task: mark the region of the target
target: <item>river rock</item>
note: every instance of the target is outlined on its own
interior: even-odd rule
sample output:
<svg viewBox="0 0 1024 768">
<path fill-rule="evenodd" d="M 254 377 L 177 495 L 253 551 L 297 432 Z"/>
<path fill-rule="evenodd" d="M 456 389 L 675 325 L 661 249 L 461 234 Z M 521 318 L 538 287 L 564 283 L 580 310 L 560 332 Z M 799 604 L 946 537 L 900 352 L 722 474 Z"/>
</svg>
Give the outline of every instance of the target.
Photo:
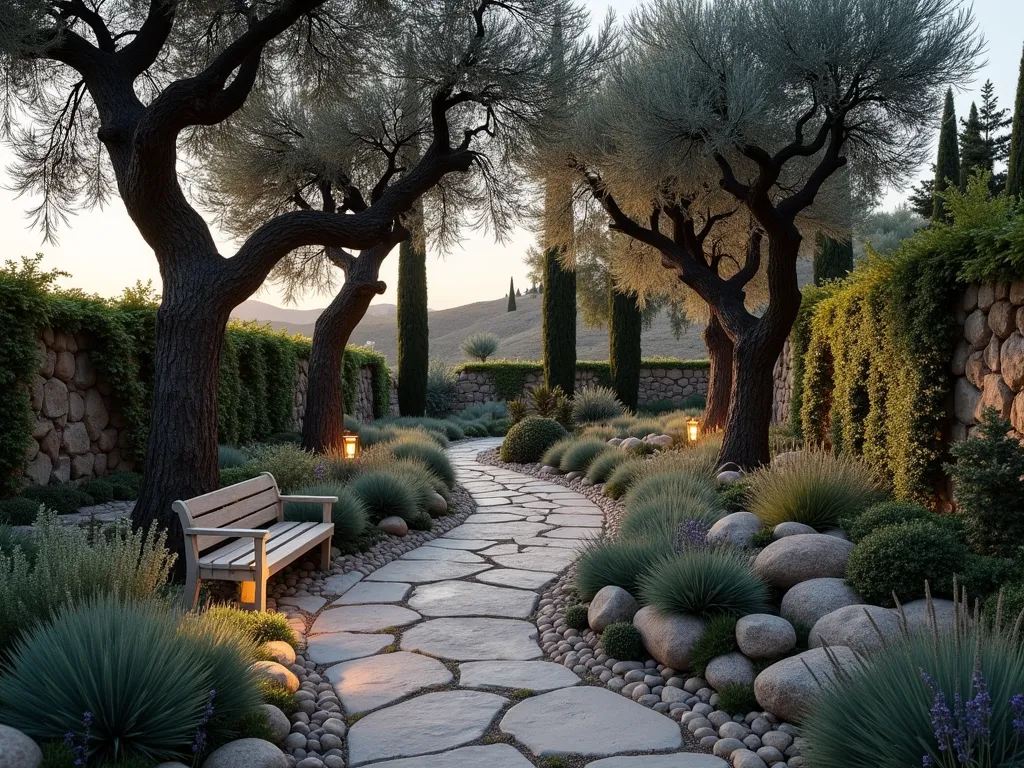
<svg viewBox="0 0 1024 768">
<path fill-rule="evenodd" d="M 816 622 L 809 635 L 809 647 L 814 648 L 825 646 L 847 646 L 860 653 L 867 654 L 881 648 L 889 641 L 894 639 L 900 635 L 900 623 L 896 614 L 891 610 L 877 606 L 861 604 L 856 604 L 840 608 L 824 616 Z"/>
<path fill-rule="evenodd" d="M 815 625 L 820 618 L 842 607 L 862 603 L 860 596 L 840 578 L 819 578 L 799 583 L 787 591 L 781 602 L 780 615 L 795 626 L 803 626 L 807 632 Z"/>
<path fill-rule="evenodd" d="M 403 537 L 408 534 L 408 524 L 403 518 L 396 516 L 391 516 L 383 518 L 378 524 L 377 527 L 386 532 L 396 536 Z"/>
<path fill-rule="evenodd" d="M 258 710 L 263 713 L 269 728 L 273 743 L 278 744 L 283 742 L 290 732 L 291 724 L 287 716 L 277 707 L 271 704 L 260 704 Z"/>
<path fill-rule="evenodd" d="M 634 625 L 640 632 L 644 645 L 653 658 L 672 669 L 685 670 L 690 668 L 692 646 L 704 631 L 705 624 L 703 620 L 690 616 L 667 616 L 661 613 L 653 606 L 647 606 L 640 609 L 633 618 Z"/>
<path fill-rule="evenodd" d="M 588 608 L 588 624 L 593 631 L 600 633 L 610 624 L 625 621 L 632 621 L 639 608 L 639 604 L 631 594 L 623 588 L 613 585 L 608 585 L 603 588 L 595 595 Z"/>
<path fill-rule="evenodd" d="M 299 681 L 295 674 L 281 664 L 271 661 L 257 661 L 252 666 L 253 670 L 259 678 L 266 679 L 281 684 L 293 693 L 299 688 Z"/>
<path fill-rule="evenodd" d="M 721 690 L 725 686 L 731 684 L 749 685 L 753 683 L 755 677 L 753 664 L 746 656 L 738 652 L 732 652 L 712 659 L 707 665 L 704 676 L 710 685 L 717 690 Z"/>
<path fill-rule="evenodd" d="M 736 625 L 736 638 L 739 649 L 745 656 L 755 659 L 769 659 L 782 657 L 796 646 L 797 636 L 793 625 L 784 618 L 768 614 L 751 614 L 740 618 Z"/>
<path fill-rule="evenodd" d="M 215 750 L 206 760 L 203 764 L 203 768 L 287 768 L 289 764 L 284 754 L 279 748 L 267 741 L 256 738 L 246 738 L 230 742 Z"/>
<path fill-rule="evenodd" d="M 903 604 L 901 621 L 905 620 L 907 630 L 912 634 L 932 631 L 933 627 L 926 599 L 920 599 Z M 933 598 L 931 602 L 935 613 L 935 625 L 941 631 L 947 631 L 953 628 L 955 612 L 955 605 L 953 600 Z M 900 616 L 900 611 L 896 611 L 897 615 Z M 1004 621 L 1009 617 L 1004 616 Z M 1015 615 L 1012 620 L 1016 619 Z"/>
<path fill-rule="evenodd" d="M 768 667 L 757 676 L 754 683 L 755 696 L 760 706 L 777 717 L 788 722 L 799 722 L 808 711 L 814 698 L 824 686 L 835 682 L 836 670 L 825 649 L 816 648 L 782 660 Z M 860 663 L 853 649 L 842 646 L 836 646 L 828 649 L 841 669 L 853 671 Z"/>
<path fill-rule="evenodd" d="M 0 768 L 39 768 L 43 762 L 43 757 L 40 747 L 29 737 L 20 731 L 5 725 L 0 725 Z"/>
<path fill-rule="evenodd" d="M 786 589 L 805 581 L 818 578 L 841 577 L 845 574 L 846 564 L 853 549 L 853 544 L 833 536 L 822 534 L 807 534 L 787 537 L 773 542 L 759 553 L 755 561 L 755 570 L 758 576 L 774 587 Z"/>
<path fill-rule="evenodd" d="M 725 543 L 740 547 L 749 547 L 753 538 L 762 528 L 762 522 L 756 515 L 745 511 L 739 511 L 734 513 L 727 515 L 716 522 L 711 528 L 707 536 L 707 542 L 712 543 Z"/>
</svg>

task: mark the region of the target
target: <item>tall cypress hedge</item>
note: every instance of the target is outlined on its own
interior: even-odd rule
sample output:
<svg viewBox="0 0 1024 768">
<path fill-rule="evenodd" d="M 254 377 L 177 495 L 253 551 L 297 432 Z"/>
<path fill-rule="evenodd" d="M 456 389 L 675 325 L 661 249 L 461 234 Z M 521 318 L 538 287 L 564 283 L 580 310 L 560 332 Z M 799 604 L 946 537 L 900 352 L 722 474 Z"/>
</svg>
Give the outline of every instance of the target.
<svg viewBox="0 0 1024 768">
<path fill-rule="evenodd" d="M 550 387 L 559 386 L 569 396 L 574 392 L 576 363 L 576 276 L 574 271 L 563 269 L 558 257 L 558 248 L 549 248 L 544 255 L 544 288 L 542 298 L 542 339 L 543 343 L 542 358 L 546 384 Z"/>
<path fill-rule="evenodd" d="M 610 319 L 609 324 L 609 356 L 612 384 L 620 401 L 630 409 L 636 409 L 638 401 L 641 354 L 642 313 L 637 305 L 636 295 L 632 293 L 621 293 L 609 282 Z"/>
<path fill-rule="evenodd" d="M 421 416 L 425 414 L 428 369 L 429 365 L 429 334 L 427 304 L 426 254 L 421 237 L 404 241 L 400 244 L 397 309 L 398 343 L 397 353 L 398 397 L 400 414 L 406 416 Z"/>
<path fill-rule="evenodd" d="M 958 140 L 958 129 L 952 92 L 949 88 L 946 95 L 940 130 L 935 182 L 933 186 L 934 201 L 932 217 L 933 221 L 945 221 L 947 217 L 945 204 L 939 194 L 950 186 L 960 187 L 960 156 Z"/>
<path fill-rule="evenodd" d="M 813 278 L 815 285 L 820 285 L 825 281 L 844 278 L 853 268 L 853 247 L 852 240 L 843 242 L 821 234 L 818 239 L 818 247 L 813 260 Z"/>
<path fill-rule="evenodd" d="M 1007 193 L 1012 196 L 1020 197 L 1024 196 L 1024 53 L 1022 53 L 1020 69 L 1013 115 L 1013 121 L 1007 172 Z"/>
</svg>

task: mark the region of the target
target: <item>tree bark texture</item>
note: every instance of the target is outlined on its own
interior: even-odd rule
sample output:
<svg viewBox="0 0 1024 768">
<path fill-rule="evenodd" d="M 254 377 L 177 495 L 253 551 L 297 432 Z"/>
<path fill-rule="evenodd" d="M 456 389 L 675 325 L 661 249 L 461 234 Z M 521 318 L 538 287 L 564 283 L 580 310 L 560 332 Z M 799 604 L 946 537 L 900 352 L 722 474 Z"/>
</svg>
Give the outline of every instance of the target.
<svg viewBox="0 0 1024 768">
<path fill-rule="evenodd" d="M 401 243 L 399 253 L 397 315 L 397 351 L 398 395 L 399 410 L 402 416 L 424 416 L 426 404 L 426 392 L 429 358 L 428 296 L 426 264 L 426 251 L 421 219 L 417 217 L 419 231 Z"/>
<path fill-rule="evenodd" d="M 710 364 L 706 406 L 702 428 L 705 432 L 718 431 L 724 428 L 726 421 L 732 389 L 733 363 L 733 344 L 717 316 L 712 312 L 702 335 L 708 351 Z"/>
<path fill-rule="evenodd" d="M 620 293 L 609 280 L 610 313 L 609 326 L 609 356 L 611 380 L 620 402 L 631 410 L 635 410 L 638 402 L 641 355 L 642 316 L 634 293 Z"/>
</svg>

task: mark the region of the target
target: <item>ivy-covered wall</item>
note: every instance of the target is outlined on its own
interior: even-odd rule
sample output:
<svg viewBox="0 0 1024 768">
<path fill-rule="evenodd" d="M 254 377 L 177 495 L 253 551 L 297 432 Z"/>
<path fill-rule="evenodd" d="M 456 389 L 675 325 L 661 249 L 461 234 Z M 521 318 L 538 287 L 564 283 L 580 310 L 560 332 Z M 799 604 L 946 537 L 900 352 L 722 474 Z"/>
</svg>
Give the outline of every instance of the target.
<svg viewBox="0 0 1024 768">
<path fill-rule="evenodd" d="M 947 204 L 955 223 L 928 227 L 906 241 L 888 258 L 872 254 L 847 279 L 808 291 L 790 339 L 792 349 L 790 407 L 791 427 L 809 441 L 861 456 L 891 481 L 898 497 L 938 504 L 948 501 L 943 467 L 951 440 L 963 439 L 980 408 L 992 404 L 1009 419 L 1016 407 L 1020 415 L 1017 430 L 1024 433 L 1024 396 L 1018 393 L 1024 374 L 1024 359 L 1016 360 L 1014 349 L 1024 354 L 1024 314 L 1010 296 L 1024 298 L 1024 219 L 1006 198 L 991 198 L 974 182 L 966 193 L 952 193 Z"/>
<path fill-rule="evenodd" d="M 137 468 L 145 453 L 152 378 L 156 304 L 149 289 L 137 286 L 113 301 L 56 288 L 57 273 L 40 271 L 38 258 L 0 267 L 0 386 L 5 395 L 0 400 L 0 496 L 16 491 L 24 483 L 64 482 L 103 475 L 110 471 Z M 219 440 L 232 446 L 262 440 L 275 433 L 302 429 L 310 339 L 273 331 L 267 326 L 233 321 L 226 330 L 218 393 Z M 345 352 L 342 379 L 347 411 L 366 421 L 390 412 L 389 372 L 384 356 L 371 350 L 351 347 Z"/>
</svg>

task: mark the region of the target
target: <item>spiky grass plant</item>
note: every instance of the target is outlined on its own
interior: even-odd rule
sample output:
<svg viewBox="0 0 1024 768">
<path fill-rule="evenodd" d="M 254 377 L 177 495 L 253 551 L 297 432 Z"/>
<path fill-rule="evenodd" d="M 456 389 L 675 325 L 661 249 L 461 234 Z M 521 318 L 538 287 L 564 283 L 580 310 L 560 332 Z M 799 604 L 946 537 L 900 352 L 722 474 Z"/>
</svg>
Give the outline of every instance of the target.
<svg viewBox="0 0 1024 768">
<path fill-rule="evenodd" d="M 707 621 L 703 632 L 694 643 L 691 650 L 691 666 L 693 671 L 700 675 L 704 675 L 707 665 L 715 658 L 732 652 L 737 649 L 735 630 L 737 621 L 736 617 L 728 615 L 713 616 Z"/>
<path fill-rule="evenodd" d="M 399 459 L 405 458 L 418 460 L 440 479 L 450 489 L 454 488 L 455 482 L 455 473 L 450 460 L 443 450 L 431 442 L 425 442 L 421 440 L 403 439 L 389 445 L 392 454 Z"/>
<path fill-rule="evenodd" d="M 669 492 L 662 492 L 657 494 L 648 496 L 627 508 L 627 513 L 621 528 L 621 535 L 630 538 L 662 538 L 673 539 L 680 525 L 692 520 L 700 521 L 709 528 L 723 516 L 723 510 L 708 504 L 703 499 L 677 495 Z"/>
<path fill-rule="evenodd" d="M 246 454 L 240 450 L 231 446 L 221 445 L 218 448 L 218 464 L 219 468 L 239 467 L 244 465 L 248 460 Z"/>
<path fill-rule="evenodd" d="M 630 460 L 629 456 L 623 452 L 613 447 L 609 447 L 606 451 L 596 456 L 588 468 L 586 477 L 594 484 L 606 482 L 614 469 L 621 464 Z"/>
<path fill-rule="evenodd" d="M 280 490 L 286 493 L 316 480 L 316 470 L 322 463 L 322 458 L 291 444 L 279 444 L 277 445 L 260 445 L 252 447 L 250 458 L 244 468 L 254 468 L 256 473 L 269 471 L 274 477 Z"/>
<path fill-rule="evenodd" d="M 376 524 L 386 517 L 397 516 L 407 521 L 411 520 L 420 510 L 416 493 L 404 479 L 391 471 L 382 467 L 368 470 L 356 476 L 347 487 L 364 503 L 372 523 Z"/>
<path fill-rule="evenodd" d="M 760 518 L 766 526 L 773 527 L 783 522 L 800 522 L 820 530 L 838 526 L 844 520 L 856 518 L 864 509 L 883 498 L 883 487 L 879 479 L 862 460 L 849 456 L 839 456 L 820 450 L 806 450 L 799 461 L 791 461 L 757 471 L 750 476 L 749 510 Z"/>
<path fill-rule="evenodd" d="M 731 682 L 723 685 L 718 691 L 718 708 L 726 713 L 743 715 L 750 712 L 762 709 L 758 704 L 752 684 Z"/>
<path fill-rule="evenodd" d="M 1018 616 L 985 620 L 969 610 L 963 592 L 956 602 L 952 626 L 938 624 L 932 607 L 927 630 L 898 638 L 849 668 L 834 664 L 836 681 L 822 690 L 801 727 L 808 746 L 802 754 L 815 768 L 836 768 L 859 765 L 899 768 L 906 766 L 934 766 L 938 768 L 992 768 L 1024 765 L 1024 645 L 1021 641 Z"/>
<path fill-rule="evenodd" d="M 662 558 L 641 575 L 639 581 L 641 602 L 655 606 L 663 613 L 671 615 L 688 615 L 708 618 L 721 615 L 737 617 L 762 612 L 768 607 L 768 587 L 756 576 L 747 556 L 732 549 L 708 549 L 690 548 L 676 555 Z"/>
<path fill-rule="evenodd" d="M 605 442 L 617 436 L 617 430 L 608 425 L 591 425 L 583 429 L 579 436 L 586 438 L 594 438 L 599 439 Z"/>
<path fill-rule="evenodd" d="M 225 621 L 207 616 L 180 616 L 165 601 L 133 601 L 106 594 L 61 609 L 52 620 L 36 627 L 15 645 L 6 673 L 0 680 L 0 721 L 42 741 L 66 739 L 84 748 L 90 763 L 116 763 L 125 759 L 144 758 L 151 764 L 194 756 L 193 743 L 221 743 L 235 735 L 237 722 L 258 705 L 260 698 L 254 672 L 249 668 L 255 656 L 255 645 Z"/>
<path fill-rule="evenodd" d="M 347 487 L 336 483 L 320 483 L 299 488 L 295 494 L 306 496 L 334 496 L 338 498 L 331 506 L 335 537 L 344 540 L 354 540 L 361 535 L 370 522 L 365 503 Z M 322 522 L 322 504 L 310 502 L 301 503 L 289 502 L 284 505 L 285 519 L 306 522 Z"/>
<path fill-rule="evenodd" d="M 702 506 L 712 509 L 718 509 L 718 498 L 714 483 L 707 479 L 683 470 L 667 470 L 642 477 L 634 483 L 624 498 L 624 505 L 628 514 L 642 504 L 655 498 L 672 498 L 696 502 Z"/>
<path fill-rule="evenodd" d="M 559 468 L 563 455 L 579 440 L 574 436 L 570 436 L 556 442 L 545 451 L 539 462 L 543 466 L 549 466 Z"/>
<path fill-rule="evenodd" d="M 608 475 L 605 483 L 604 494 L 614 499 L 621 498 L 641 476 L 645 462 L 642 458 L 629 458 L 626 453 L 627 460 L 617 464 Z"/>
<path fill-rule="evenodd" d="M 574 424 L 590 424 L 608 421 L 621 415 L 624 409 L 614 390 L 608 387 L 597 386 L 583 388 L 574 394 L 572 401 L 572 413 Z"/>
<path fill-rule="evenodd" d="M 464 340 L 461 345 L 461 350 L 467 357 L 478 360 L 481 362 L 486 362 L 487 358 L 493 356 L 499 347 L 500 341 L 496 335 L 488 332 L 478 332 L 473 334 Z"/>
<path fill-rule="evenodd" d="M 595 439 L 581 439 L 567 449 L 561 458 L 560 469 L 564 472 L 585 472 L 596 457 L 611 449 L 605 442 Z"/>
<path fill-rule="evenodd" d="M 604 586 L 613 585 L 621 587 L 635 596 L 639 595 L 640 576 L 650 567 L 672 552 L 671 540 L 620 540 L 591 543 L 583 550 L 577 564 L 576 585 L 580 598 L 589 602 Z"/>
<path fill-rule="evenodd" d="M 206 613 L 210 620 L 230 624 L 257 645 L 272 641 L 283 641 L 294 647 L 298 645 L 298 639 L 284 613 L 265 613 L 244 610 L 225 605 L 210 608 Z"/>
<path fill-rule="evenodd" d="M 662 424 L 659 419 L 647 418 L 632 418 L 628 422 L 619 428 L 618 436 L 624 439 L 629 437 L 633 437 L 641 439 L 651 434 L 662 434 Z"/>
</svg>

